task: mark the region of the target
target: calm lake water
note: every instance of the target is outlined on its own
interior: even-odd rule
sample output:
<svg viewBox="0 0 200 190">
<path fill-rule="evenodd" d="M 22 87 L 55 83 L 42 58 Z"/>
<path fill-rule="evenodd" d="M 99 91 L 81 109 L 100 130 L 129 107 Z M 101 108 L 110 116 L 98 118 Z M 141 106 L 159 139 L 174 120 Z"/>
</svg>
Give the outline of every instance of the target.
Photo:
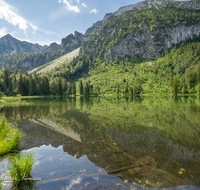
<svg viewBox="0 0 200 190">
<path fill-rule="evenodd" d="M 163 188 L 170 189 L 200 189 L 200 100 L 193 98 L 179 98 L 178 100 L 154 97 L 155 98 L 136 98 L 132 100 L 108 100 L 101 98 L 94 98 L 87 100 L 83 98 L 79 99 L 32 99 L 22 100 L 31 104 L 26 106 L 4 107 L 0 110 L 11 123 L 17 122 L 19 128 L 23 134 L 20 144 L 20 149 L 24 154 L 28 151 L 33 151 L 36 156 L 36 162 L 32 174 L 33 178 L 37 178 L 36 184 L 38 189 L 89 190 L 120 189 L 159 189 Z M 0 174 L 6 173 L 7 158 L 0 158 Z M 9 189 L 8 183 L 7 186 L 3 189 Z"/>
</svg>

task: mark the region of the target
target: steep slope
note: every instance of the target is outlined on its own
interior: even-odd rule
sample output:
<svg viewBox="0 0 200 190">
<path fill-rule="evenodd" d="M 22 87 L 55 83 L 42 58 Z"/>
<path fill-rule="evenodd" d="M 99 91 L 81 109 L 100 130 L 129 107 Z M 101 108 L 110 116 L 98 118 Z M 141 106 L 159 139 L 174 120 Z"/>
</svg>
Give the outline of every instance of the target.
<svg viewBox="0 0 200 190">
<path fill-rule="evenodd" d="M 116 12 L 112 14 L 107 14 L 102 21 L 98 22 L 91 28 L 86 31 L 86 35 L 92 32 L 95 34 L 87 42 L 83 42 L 81 53 L 93 53 L 94 58 L 99 58 L 105 60 L 114 60 L 120 58 L 140 56 L 146 58 L 150 58 L 161 57 L 162 53 L 174 45 L 185 41 L 188 39 L 193 39 L 200 34 L 200 19 L 199 15 L 200 11 L 200 3 L 194 1 L 190 2 L 184 2 L 166 1 L 160 0 L 162 1 L 145 1 L 135 5 L 136 6 L 131 5 L 120 9 Z"/>
<path fill-rule="evenodd" d="M 112 19 L 125 13 L 129 11 L 135 11 L 139 10 L 150 9 L 154 8 L 158 9 L 162 7 L 166 7 L 171 6 L 169 7 L 184 8 L 189 8 L 198 9 L 200 5 L 200 2 L 192 1 L 180 1 L 182 2 L 171 0 L 147 0 L 134 4 L 133 4 L 119 8 L 116 12 L 112 13 L 108 13 L 104 16 L 103 20 L 97 22 L 93 24 L 93 26 L 87 29 L 85 33 L 85 35 L 92 35 L 90 34 L 98 35 L 105 25 Z"/>
<path fill-rule="evenodd" d="M 39 74 L 44 73 L 53 69 L 57 66 L 58 67 L 62 65 L 62 64 L 66 64 L 67 63 L 72 59 L 78 56 L 80 49 L 81 48 L 78 48 L 73 51 L 69 53 L 64 55 L 61 57 L 41 66 L 34 69 L 28 72 L 29 74 L 34 73 L 35 73 Z"/>
<path fill-rule="evenodd" d="M 83 34 L 76 31 L 75 30 L 74 34 L 75 35 L 71 34 L 62 39 L 61 46 L 61 51 L 63 55 L 68 53 L 80 47 L 81 46 L 83 41 L 87 41 L 89 38 L 89 36 L 83 35 Z"/>
</svg>

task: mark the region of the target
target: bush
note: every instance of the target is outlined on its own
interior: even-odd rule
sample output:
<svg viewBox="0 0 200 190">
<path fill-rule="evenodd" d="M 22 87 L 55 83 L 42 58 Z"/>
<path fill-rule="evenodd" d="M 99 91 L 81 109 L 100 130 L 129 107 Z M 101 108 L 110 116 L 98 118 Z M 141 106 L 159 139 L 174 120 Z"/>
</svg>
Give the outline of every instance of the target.
<svg viewBox="0 0 200 190">
<path fill-rule="evenodd" d="M 18 146 L 20 135 L 20 134 L 19 130 L 15 127 L 10 126 L 10 125 L 6 119 L 7 118 L 2 117 L 1 119 L 0 117 L 0 156 L 7 154 L 12 151 L 16 149 Z"/>
</svg>

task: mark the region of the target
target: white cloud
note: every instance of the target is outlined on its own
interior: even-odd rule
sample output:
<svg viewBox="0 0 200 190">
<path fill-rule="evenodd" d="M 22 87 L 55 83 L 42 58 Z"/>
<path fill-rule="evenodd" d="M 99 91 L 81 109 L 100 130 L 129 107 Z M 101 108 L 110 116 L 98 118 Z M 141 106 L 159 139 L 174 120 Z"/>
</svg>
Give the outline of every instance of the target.
<svg viewBox="0 0 200 190">
<path fill-rule="evenodd" d="M 3 27 L 0 29 L 0 37 L 5 36 L 7 33 L 7 28 Z"/>
<path fill-rule="evenodd" d="M 72 11 L 76 12 L 74 13 L 79 13 L 80 11 L 80 9 L 78 8 L 79 7 L 71 4 L 72 2 L 72 0 L 67 1 L 69 0 L 60 0 L 57 2 L 61 3 L 61 2 L 66 5 L 67 10 Z M 77 0 L 75 1 L 79 3 L 79 0 Z"/>
<path fill-rule="evenodd" d="M 72 188 L 75 184 L 79 184 L 82 180 L 83 179 L 79 177 L 79 178 L 76 179 L 71 181 L 71 183 L 67 188 L 66 186 L 66 190 L 71 190 Z"/>
<path fill-rule="evenodd" d="M 96 13 L 100 12 L 98 10 L 94 8 L 95 9 L 90 10 L 90 13 L 98 14 Z"/>
<path fill-rule="evenodd" d="M 13 10 L 14 8 L 2 0 L 0 0 L 0 19 L 3 19 L 15 26 L 18 25 L 21 30 L 26 30 L 28 27 L 28 25 L 25 19 L 22 17 L 16 14 Z"/>
<path fill-rule="evenodd" d="M 33 24 L 30 23 L 30 25 L 34 30 L 38 30 L 38 27 L 33 25 Z"/>
<path fill-rule="evenodd" d="M 17 14 L 15 10 L 17 9 L 15 8 L 14 7 L 10 5 L 5 2 L 3 1 L 5 0 L 0 0 L 0 19 L 2 19 L 6 21 L 15 26 L 17 26 L 18 25 L 20 29 L 25 31 L 27 31 L 25 30 L 29 28 L 28 24 L 29 25 L 35 30 L 37 30 L 37 26 L 35 26 L 27 21 L 22 17 Z"/>
<path fill-rule="evenodd" d="M 86 8 L 87 8 L 87 5 L 83 3 L 82 2 L 82 6 Z"/>
</svg>

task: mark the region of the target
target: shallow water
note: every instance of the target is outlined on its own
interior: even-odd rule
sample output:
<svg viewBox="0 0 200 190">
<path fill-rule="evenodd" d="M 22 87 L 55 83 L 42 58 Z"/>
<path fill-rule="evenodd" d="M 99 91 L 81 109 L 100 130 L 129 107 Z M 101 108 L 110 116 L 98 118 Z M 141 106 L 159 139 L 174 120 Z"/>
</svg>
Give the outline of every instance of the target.
<svg viewBox="0 0 200 190">
<path fill-rule="evenodd" d="M 50 99 L 31 99 L 23 100 L 32 104 L 27 106 L 7 107 L 3 107 L 1 111 L 11 123 L 18 121 L 18 128 L 22 131 L 23 135 L 20 144 L 20 149 L 24 154 L 28 151 L 34 151 L 36 158 L 36 162 L 32 174 L 33 178 L 37 179 L 36 183 L 38 189 L 136 189 L 158 189 L 162 188 L 173 189 L 199 189 L 200 183 L 200 100 L 193 98 L 181 98 L 177 100 L 155 97 L 157 98 L 150 98 L 127 100 L 108 100 L 96 98 L 88 100 L 83 98 L 79 99 L 64 99 L 60 100 Z M 6 159 L 0 162 L 0 168 L 1 174 L 6 172 Z"/>
</svg>

